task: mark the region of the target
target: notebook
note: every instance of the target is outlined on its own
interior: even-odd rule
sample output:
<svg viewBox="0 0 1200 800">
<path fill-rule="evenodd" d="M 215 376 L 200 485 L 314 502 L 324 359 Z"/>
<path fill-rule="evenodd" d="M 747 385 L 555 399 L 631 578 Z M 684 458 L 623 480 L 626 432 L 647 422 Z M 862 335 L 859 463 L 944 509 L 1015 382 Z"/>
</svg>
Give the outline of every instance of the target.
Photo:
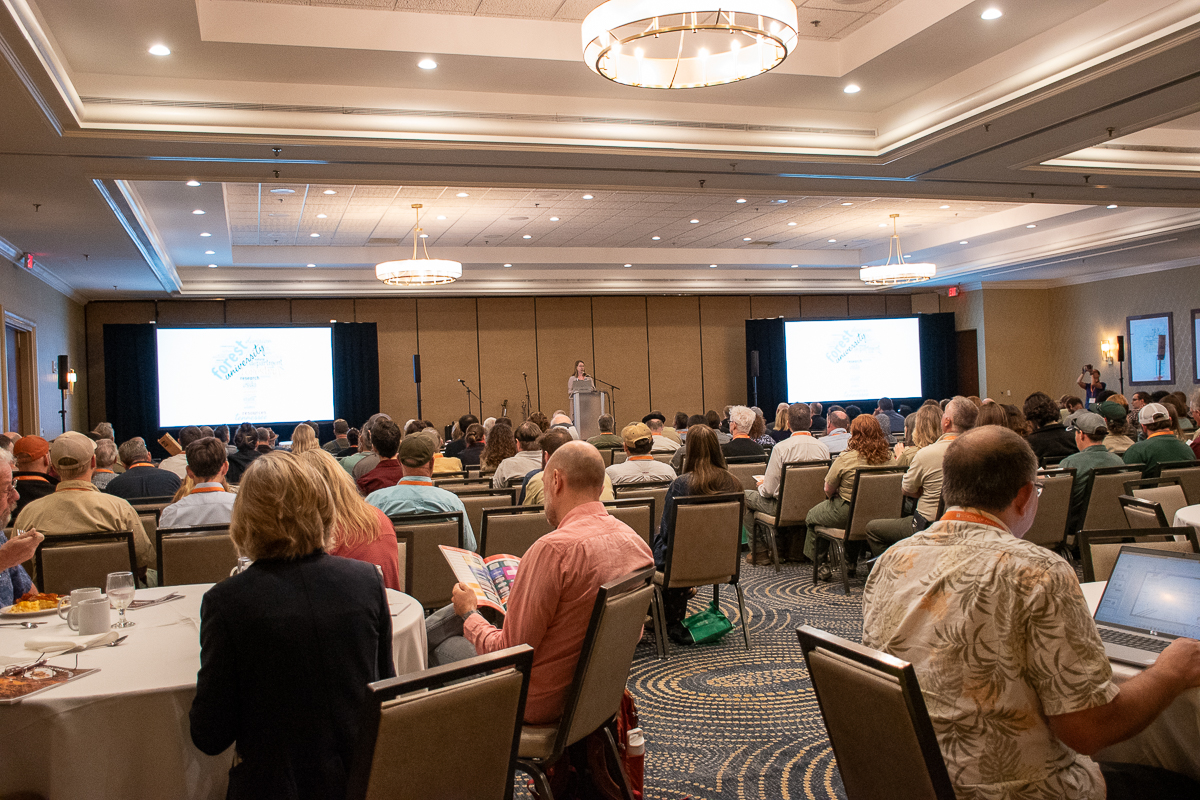
<svg viewBox="0 0 1200 800">
<path fill-rule="evenodd" d="M 1200 638 L 1200 554 L 1123 546 L 1094 616 L 1107 656 L 1113 660 L 1144 667 L 1153 664 L 1160 652 L 1175 639 L 1181 637 Z"/>
</svg>

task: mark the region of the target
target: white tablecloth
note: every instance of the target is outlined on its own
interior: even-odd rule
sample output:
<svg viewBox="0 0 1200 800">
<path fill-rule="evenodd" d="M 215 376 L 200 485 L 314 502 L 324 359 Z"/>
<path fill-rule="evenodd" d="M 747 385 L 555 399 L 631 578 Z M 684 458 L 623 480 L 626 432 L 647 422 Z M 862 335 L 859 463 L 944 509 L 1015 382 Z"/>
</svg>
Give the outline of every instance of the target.
<svg viewBox="0 0 1200 800">
<path fill-rule="evenodd" d="M 154 598 L 177 590 L 184 599 L 126 613 L 138 625 L 123 632 L 130 636 L 120 647 L 91 649 L 78 655 L 78 666 L 101 671 L 10 706 L 0 706 L 0 729 L 7 743 L 0 755 L 0 795 L 20 790 L 37 792 L 52 800 L 223 799 L 233 751 L 213 758 L 203 754 L 191 743 L 188 714 L 195 692 L 200 653 L 199 632 L 201 599 L 209 584 L 138 590 L 137 598 Z M 412 597 L 389 589 L 393 634 L 393 656 L 398 675 L 425 669 L 427 647 L 422 608 Z M 34 636 L 71 635 L 65 623 L 56 617 L 41 617 L 39 629 L 0 628 L 0 655 L 8 660 L 23 655 L 23 643 Z M 76 655 L 53 658 L 49 663 L 74 667 Z"/>
<path fill-rule="evenodd" d="M 1096 754 L 1096 760 L 1144 764 L 1161 767 L 1185 774 L 1196 780 L 1200 780 L 1200 688 L 1194 688 L 1181 695 L 1152 723 L 1143 732 L 1128 740 L 1105 749 Z M 1082 583 L 1084 596 L 1093 615 L 1106 586 L 1106 582 Z M 1142 672 L 1141 668 L 1111 661 L 1114 679 L 1119 685 Z"/>
<path fill-rule="evenodd" d="M 1175 527 L 1192 527 L 1200 531 L 1200 504 L 1183 507 L 1177 511 L 1172 524 Z"/>
</svg>

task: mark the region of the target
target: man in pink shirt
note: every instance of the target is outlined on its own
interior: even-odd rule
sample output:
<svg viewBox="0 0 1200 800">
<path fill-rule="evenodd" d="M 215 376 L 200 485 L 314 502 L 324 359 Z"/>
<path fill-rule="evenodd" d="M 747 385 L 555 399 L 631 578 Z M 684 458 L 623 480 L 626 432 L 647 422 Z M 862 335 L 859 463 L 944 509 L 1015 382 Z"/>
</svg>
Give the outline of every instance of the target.
<svg viewBox="0 0 1200 800">
<path fill-rule="evenodd" d="M 648 545 L 629 527 L 609 515 L 599 499 L 604 483 L 604 465 L 596 447 L 578 440 L 561 446 L 545 466 L 545 516 L 556 529 L 538 540 L 523 557 L 509 600 L 504 627 L 498 630 L 477 613 L 475 593 L 460 582 L 453 588 L 453 605 L 434 614 L 427 622 L 431 666 L 525 643 L 535 650 L 524 721 L 533 724 L 555 723 L 561 716 L 600 585 L 653 563 Z M 454 632 L 461 619 L 461 637 Z"/>
</svg>

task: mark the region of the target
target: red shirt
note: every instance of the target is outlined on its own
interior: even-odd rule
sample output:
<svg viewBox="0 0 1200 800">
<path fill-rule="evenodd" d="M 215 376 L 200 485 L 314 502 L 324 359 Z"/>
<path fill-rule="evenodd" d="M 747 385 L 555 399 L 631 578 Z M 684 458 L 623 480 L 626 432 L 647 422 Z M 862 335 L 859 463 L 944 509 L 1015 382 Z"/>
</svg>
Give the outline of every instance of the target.
<svg viewBox="0 0 1200 800">
<path fill-rule="evenodd" d="M 357 481 L 357 485 L 361 493 L 365 496 L 377 490 L 394 486 L 398 483 L 403 476 L 402 468 L 397 459 L 393 458 L 380 461 L 377 466 L 360 477 Z"/>
<path fill-rule="evenodd" d="M 377 517 L 378 525 L 378 535 L 374 541 L 349 548 L 339 545 L 329 550 L 330 555 L 353 559 L 378 565 L 382 569 L 385 586 L 398 591 L 404 591 L 399 574 L 398 543 L 393 524 L 386 515 L 378 509 L 374 509 Z"/>
</svg>

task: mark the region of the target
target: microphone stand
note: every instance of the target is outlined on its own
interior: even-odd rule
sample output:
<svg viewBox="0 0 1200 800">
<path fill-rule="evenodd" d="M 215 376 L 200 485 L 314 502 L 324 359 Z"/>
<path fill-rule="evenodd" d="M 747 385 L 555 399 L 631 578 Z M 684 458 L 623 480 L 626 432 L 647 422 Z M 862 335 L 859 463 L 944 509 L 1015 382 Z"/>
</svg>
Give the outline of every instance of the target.
<svg viewBox="0 0 1200 800">
<path fill-rule="evenodd" d="M 615 410 L 616 408 L 615 393 L 620 388 L 608 382 L 593 376 L 589 376 L 595 381 L 609 386 L 612 391 L 609 392 L 612 407 L 608 413 L 615 418 L 616 417 Z"/>
<path fill-rule="evenodd" d="M 522 372 L 526 391 L 525 397 L 524 419 L 528 420 L 532 412 L 530 394 L 528 385 L 527 374 Z"/>
</svg>

